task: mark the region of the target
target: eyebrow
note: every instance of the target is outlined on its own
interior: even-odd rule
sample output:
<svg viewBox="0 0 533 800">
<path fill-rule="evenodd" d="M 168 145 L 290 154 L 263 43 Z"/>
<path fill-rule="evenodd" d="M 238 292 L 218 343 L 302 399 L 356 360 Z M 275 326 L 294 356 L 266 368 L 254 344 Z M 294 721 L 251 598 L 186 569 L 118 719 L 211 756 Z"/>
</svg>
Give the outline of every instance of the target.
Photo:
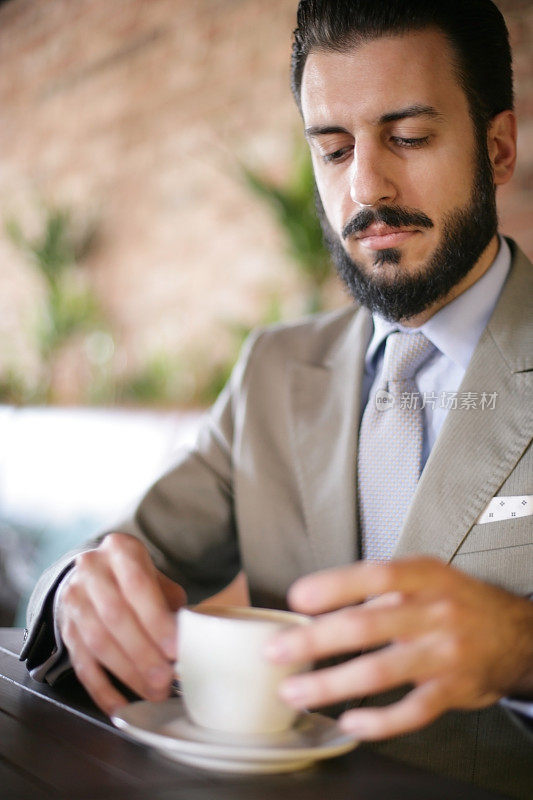
<svg viewBox="0 0 533 800">
<path fill-rule="evenodd" d="M 435 108 L 431 106 L 419 105 L 413 105 L 402 109 L 388 113 L 380 117 L 378 121 L 381 124 L 392 122 L 408 118 L 415 118 L 422 117 L 439 120 L 443 118 L 443 115 Z"/>
<path fill-rule="evenodd" d="M 438 120 L 442 120 L 443 116 L 438 110 L 431 106 L 419 105 L 413 105 L 401 109 L 389 112 L 379 117 L 376 122 L 379 125 L 410 118 L 420 118 L 420 117 Z M 329 125 L 317 125 L 305 129 L 305 135 L 308 139 L 323 135 L 339 133 L 350 133 L 347 129 L 341 126 Z"/>
</svg>

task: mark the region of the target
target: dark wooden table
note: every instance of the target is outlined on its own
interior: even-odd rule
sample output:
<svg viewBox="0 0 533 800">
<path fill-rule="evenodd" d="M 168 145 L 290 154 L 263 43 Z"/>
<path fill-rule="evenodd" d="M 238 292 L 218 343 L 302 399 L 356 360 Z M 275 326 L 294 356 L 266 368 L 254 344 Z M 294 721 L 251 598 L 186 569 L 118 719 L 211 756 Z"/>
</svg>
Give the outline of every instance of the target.
<svg viewBox="0 0 533 800">
<path fill-rule="evenodd" d="M 457 782 L 441 778 L 382 757 L 361 746 L 347 755 L 327 761 L 306 771 L 276 776 L 231 776 L 203 771 L 171 762 L 156 752 L 133 741 L 113 727 L 91 702 L 74 678 L 66 678 L 57 689 L 35 682 L 18 659 L 22 638 L 21 629 L 2 628 L 0 634 L 0 800 L 43 800 L 48 797 L 69 800 L 253 800 L 422 800 L 494 800 L 496 796 Z"/>
</svg>

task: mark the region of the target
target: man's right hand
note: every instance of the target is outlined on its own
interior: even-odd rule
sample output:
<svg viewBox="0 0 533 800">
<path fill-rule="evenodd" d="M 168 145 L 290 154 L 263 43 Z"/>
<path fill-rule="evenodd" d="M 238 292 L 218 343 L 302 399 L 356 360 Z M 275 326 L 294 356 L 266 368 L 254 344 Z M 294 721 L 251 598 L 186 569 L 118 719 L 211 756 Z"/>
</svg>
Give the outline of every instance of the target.
<svg viewBox="0 0 533 800">
<path fill-rule="evenodd" d="M 156 569 L 144 544 L 128 534 L 113 533 L 106 536 L 98 548 L 78 555 L 72 570 L 59 591 L 57 614 L 59 629 L 69 653 L 72 666 L 78 678 L 97 705 L 108 715 L 127 701 L 112 684 L 105 668 L 140 696 L 151 701 L 160 701 L 168 696 L 173 673 L 172 663 L 176 658 L 176 637 L 174 612 L 187 601 L 184 590 Z"/>
</svg>

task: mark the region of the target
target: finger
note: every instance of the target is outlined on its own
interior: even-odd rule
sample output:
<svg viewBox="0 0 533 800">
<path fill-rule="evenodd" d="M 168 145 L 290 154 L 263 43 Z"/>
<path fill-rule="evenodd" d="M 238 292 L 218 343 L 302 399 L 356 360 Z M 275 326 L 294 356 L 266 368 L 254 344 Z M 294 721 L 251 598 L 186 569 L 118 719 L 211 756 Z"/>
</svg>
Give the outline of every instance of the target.
<svg viewBox="0 0 533 800">
<path fill-rule="evenodd" d="M 398 702 L 385 707 L 360 709 L 348 711 L 339 718 L 339 725 L 344 731 L 359 738 L 367 740 L 378 740 L 418 730 L 428 725 L 443 713 L 453 707 L 450 702 L 452 696 L 447 685 L 438 679 L 419 685 Z"/>
<path fill-rule="evenodd" d="M 371 602 L 346 608 L 319 616 L 308 626 L 297 626 L 278 634 L 267 644 L 265 655 L 276 663 L 290 663 L 296 661 L 314 661 L 333 655 L 352 652 L 389 643 L 391 641 L 425 633 L 435 627 L 438 607 L 433 604 L 422 604 L 405 597 L 401 604 L 391 602 L 384 605 Z"/>
<path fill-rule="evenodd" d="M 156 575 L 156 571 L 145 547 L 133 537 L 119 534 L 107 537 L 102 546 L 106 551 L 109 558 L 109 563 L 122 594 L 125 597 L 145 632 L 169 659 L 174 659 L 176 646 L 175 635 L 175 619 L 168 606 Z"/>
<path fill-rule="evenodd" d="M 75 634 L 71 625 L 67 625 L 65 633 L 68 638 L 65 642 L 68 648 L 71 664 L 78 679 L 98 707 L 107 714 L 111 715 L 121 706 L 125 705 L 128 701 L 113 686 L 103 670 L 92 656 L 79 635 Z"/>
<path fill-rule="evenodd" d="M 405 602 L 406 596 L 404 593 L 397 591 L 393 592 L 388 592 L 377 596 L 371 597 L 365 601 L 365 606 L 375 608 L 373 607 L 386 608 L 395 607 Z"/>
<path fill-rule="evenodd" d="M 336 702 L 378 693 L 435 676 L 441 669 L 440 661 L 432 640 L 418 640 L 412 643 L 392 645 L 374 653 L 356 657 L 340 665 L 292 677 L 284 681 L 280 690 L 283 699 L 290 705 L 300 708 L 328 705 Z"/>
<path fill-rule="evenodd" d="M 84 562 L 80 564 L 78 580 L 83 585 L 83 589 L 94 606 L 103 623 L 126 651 L 131 653 L 146 668 L 166 663 L 165 655 L 140 622 L 131 603 L 125 595 L 114 574 L 105 563 L 92 564 L 98 559 L 97 553 L 87 553 Z"/>
<path fill-rule="evenodd" d="M 104 665 L 124 683 L 146 699 L 160 700 L 167 696 L 172 676 L 172 669 L 165 657 L 143 633 L 129 607 L 117 593 L 112 577 L 102 565 L 97 553 L 85 554 L 61 590 L 58 609 L 58 623 L 67 647 L 71 644 L 65 631 L 72 624 L 79 632 L 78 636 L 96 661 Z M 133 624 L 133 632 L 128 623 L 130 619 Z M 122 608 L 123 614 L 116 610 Z M 112 618 L 109 624 L 108 614 Z"/>
<path fill-rule="evenodd" d="M 165 600 L 169 609 L 174 612 L 178 611 L 181 607 L 187 603 L 187 596 L 183 588 L 177 583 L 169 578 L 160 571 L 156 571 L 156 577 Z"/>
<path fill-rule="evenodd" d="M 363 601 L 370 597 L 391 592 L 403 592 L 410 593 L 422 590 L 439 591 L 457 576 L 462 574 L 436 559 L 428 557 L 419 557 L 387 562 L 360 562 L 344 567 L 322 571 L 301 578 L 292 585 L 288 595 L 289 603 L 292 608 L 303 613 L 315 614 Z"/>
<path fill-rule="evenodd" d="M 139 695 L 154 701 L 161 700 L 167 696 L 173 675 L 171 666 L 164 655 L 142 629 L 131 608 L 120 594 L 111 574 L 101 569 L 86 578 L 83 588 L 77 588 L 75 583 L 69 590 L 72 603 L 72 595 L 77 592 L 77 599 L 72 605 L 71 613 L 77 624 L 84 642 L 95 658 Z"/>
</svg>

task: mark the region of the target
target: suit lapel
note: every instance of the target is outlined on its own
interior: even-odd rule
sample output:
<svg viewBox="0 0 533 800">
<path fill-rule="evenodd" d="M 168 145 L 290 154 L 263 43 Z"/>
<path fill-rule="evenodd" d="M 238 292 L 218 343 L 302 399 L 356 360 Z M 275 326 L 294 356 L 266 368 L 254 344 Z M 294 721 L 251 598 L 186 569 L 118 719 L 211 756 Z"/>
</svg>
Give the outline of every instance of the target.
<svg viewBox="0 0 533 800">
<path fill-rule="evenodd" d="M 356 490 L 356 454 L 360 407 L 361 384 L 364 367 L 364 355 L 371 336 L 372 326 L 370 315 L 361 308 L 334 353 L 319 364 L 296 362 L 292 364 L 290 383 L 291 426 L 296 469 L 308 533 L 318 569 L 341 565 L 355 560 L 358 551 L 355 502 Z"/>
<path fill-rule="evenodd" d="M 495 409 L 457 409 L 449 412 L 440 434 L 424 469 L 393 557 L 399 557 L 417 553 L 433 554 L 446 562 L 450 561 L 480 514 L 514 467 L 533 436 L 533 420 L 531 412 L 532 369 L 533 365 L 530 314 L 524 298 L 531 298 L 531 265 L 522 253 L 517 252 L 513 260 L 513 266 L 494 312 L 476 348 L 458 392 L 475 392 L 479 399 L 481 392 L 496 393 Z"/>
</svg>

